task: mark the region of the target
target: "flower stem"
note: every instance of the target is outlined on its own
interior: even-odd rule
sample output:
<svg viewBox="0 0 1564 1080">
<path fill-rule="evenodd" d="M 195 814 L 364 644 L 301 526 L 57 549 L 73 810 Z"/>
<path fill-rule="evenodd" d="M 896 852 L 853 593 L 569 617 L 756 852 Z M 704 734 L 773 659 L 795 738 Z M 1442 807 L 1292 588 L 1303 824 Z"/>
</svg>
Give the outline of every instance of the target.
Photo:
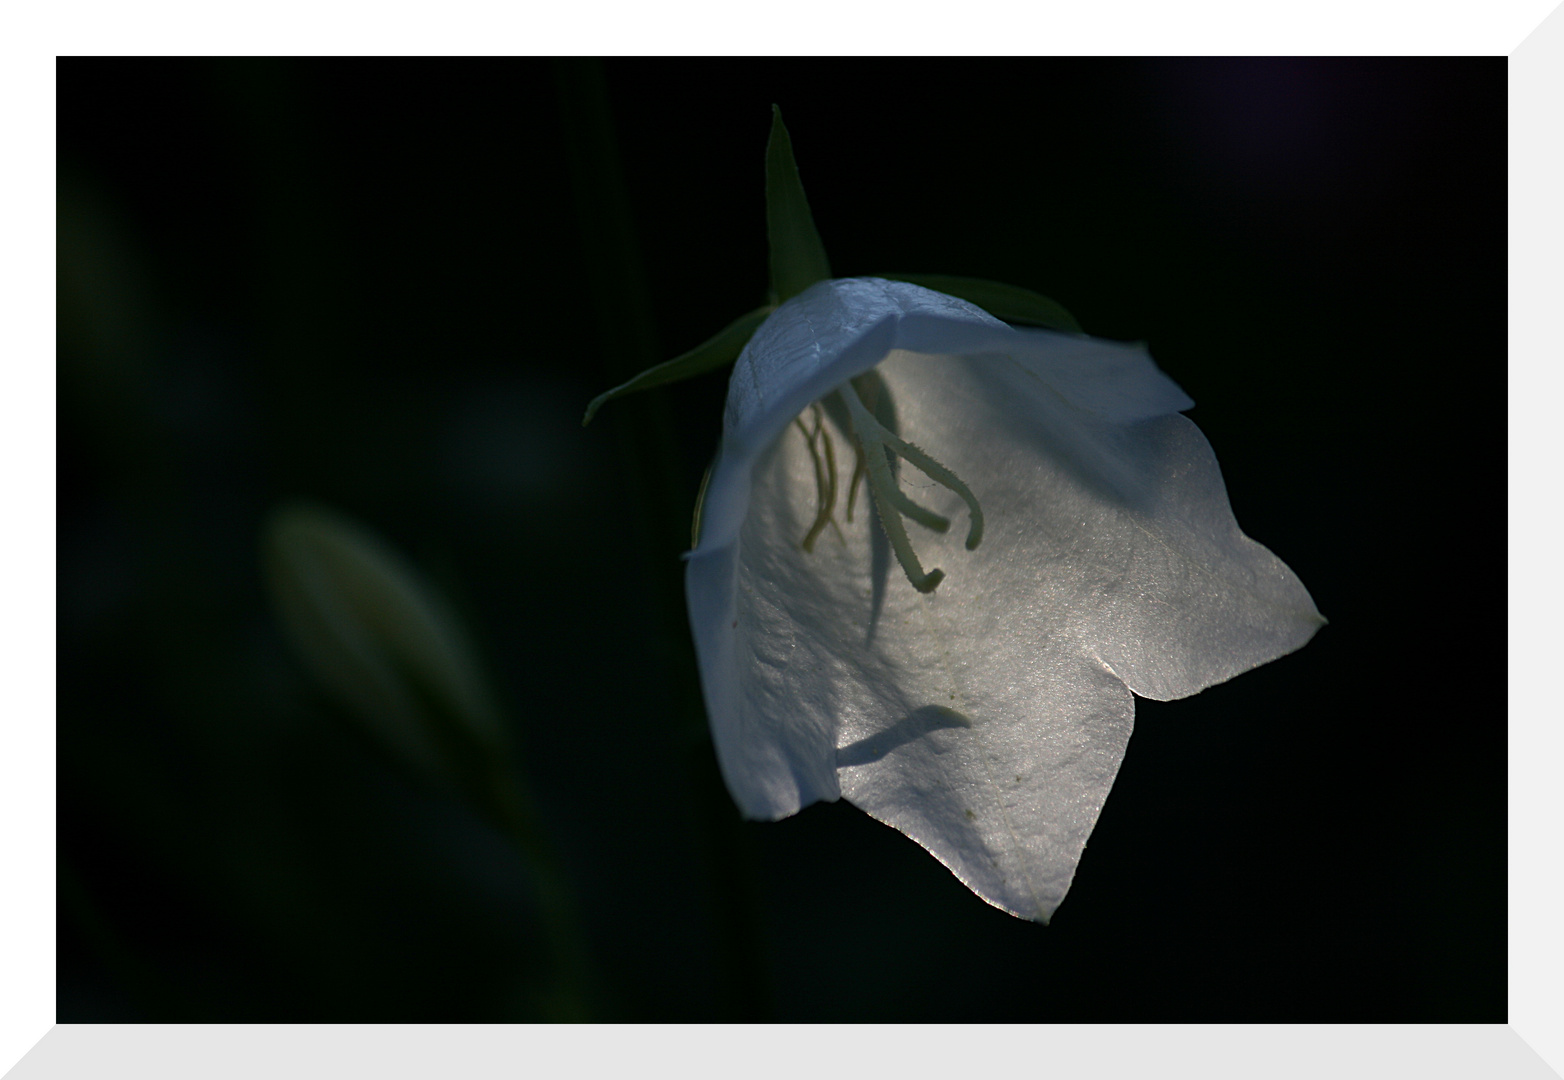
<svg viewBox="0 0 1564 1080">
<path fill-rule="evenodd" d="M 693 748 L 689 781 L 702 812 L 698 838 L 706 849 L 719 962 L 717 999 L 725 1006 L 720 1019 L 762 1021 L 767 1010 L 756 888 L 748 868 L 750 839 L 721 780 L 705 716 L 685 609 L 680 555 L 685 546 L 688 499 L 683 458 L 673 437 L 673 424 L 661 390 L 652 390 L 613 418 L 637 509 L 638 534 L 633 541 L 643 556 L 643 578 L 652 584 L 662 617 L 659 637 L 669 650 L 667 669 L 672 686 L 665 706 L 673 723 L 670 737 L 687 736 Z M 652 327 L 651 306 L 619 161 L 602 64 L 593 60 L 560 60 L 555 66 L 590 289 L 600 306 L 597 323 L 609 382 L 621 382 L 660 359 Z"/>
</svg>

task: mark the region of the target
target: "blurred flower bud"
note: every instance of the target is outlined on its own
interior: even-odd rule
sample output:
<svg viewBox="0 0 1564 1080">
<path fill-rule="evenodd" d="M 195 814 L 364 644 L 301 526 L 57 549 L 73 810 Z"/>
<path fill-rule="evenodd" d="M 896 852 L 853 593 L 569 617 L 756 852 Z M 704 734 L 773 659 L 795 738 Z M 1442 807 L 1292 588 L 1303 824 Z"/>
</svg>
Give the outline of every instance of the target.
<svg viewBox="0 0 1564 1080">
<path fill-rule="evenodd" d="M 274 511 L 264 530 L 264 555 L 274 607 L 293 649 L 331 695 L 382 744 L 438 784 L 472 791 L 475 781 L 480 789 L 505 740 L 497 709 L 479 671 L 470 643 L 447 603 L 410 564 L 375 535 L 336 512 L 296 504 Z"/>
</svg>

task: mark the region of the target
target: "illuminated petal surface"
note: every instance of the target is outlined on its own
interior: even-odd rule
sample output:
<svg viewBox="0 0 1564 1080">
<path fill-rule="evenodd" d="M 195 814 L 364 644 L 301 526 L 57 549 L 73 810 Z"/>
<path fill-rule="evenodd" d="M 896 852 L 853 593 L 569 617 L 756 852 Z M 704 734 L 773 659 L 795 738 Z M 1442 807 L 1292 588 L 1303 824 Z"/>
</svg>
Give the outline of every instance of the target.
<svg viewBox="0 0 1564 1080">
<path fill-rule="evenodd" d="M 723 447 L 706 496 L 700 545 L 689 559 L 687 587 L 706 700 L 724 779 L 747 817 L 779 819 L 816 800 L 844 797 L 922 844 L 988 902 L 1023 917 L 1046 920 L 1061 901 L 1122 760 L 1132 728 L 1134 693 L 1157 699 L 1181 698 L 1301 647 L 1324 622 L 1299 580 L 1278 558 L 1239 532 L 1210 445 L 1179 411 L 1193 404 L 1139 347 L 1007 326 L 962 301 L 904 283 L 850 279 L 822 282 L 781 307 L 756 333 L 732 373 Z M 895 560 L 864 492 L 846 520 L 846 473 L 832 524 L 806 554 L 800 544 L 817 515 L 816 453 L 793 419 L 849 378 L 872 368 L 892 391 L 900 433 L 962 478 L 982 504 L 987 533 L 977 550 L 965 550 L 966 507 L 958 496 L 903 462 L 901 489 L 953 523 L 943 535 L 912 525 L 908 533 L 923 565 L 947 574 L 932 594 L 915 592 Z M 825 423 L 849 464 L 852 435 L 834 413 Z"/>
</svg>

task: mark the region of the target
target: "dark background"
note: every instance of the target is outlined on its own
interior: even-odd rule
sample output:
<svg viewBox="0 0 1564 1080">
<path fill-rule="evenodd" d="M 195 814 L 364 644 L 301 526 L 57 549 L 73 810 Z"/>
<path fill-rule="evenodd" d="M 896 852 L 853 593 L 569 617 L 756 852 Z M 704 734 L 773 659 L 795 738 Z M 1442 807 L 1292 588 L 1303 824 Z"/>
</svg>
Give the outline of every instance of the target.
<svg viewBox="0 0 1564 1080">
<path fill-rule="evenodd" d="M 62 61 L 59 66 L 59 1021 L 485 1021 L 535 1018 L 547 965 L 527 863 L 478 813 L 422 784 L 335 709 L 298 662 L 270 611 L 257 545 L 269 511 L 299 497 L 340 509 L 389 539 L 451 597 L 477 639 L 571 889 L 592 964 L 586 1016 L 614 1020 L 1505 1021 L 1505 687 L 1502 670 L 1505 61 L 1071 61 L 172 62 Z M 1068 897 L 1047 928 L 992 910 L 913 843 L 841 802 L 772 825 L 739 822 L 704 736 L 680 590 L 690 508 L 719 429 L 723 374 L 613 404 L 583 431 L 585 401 L 627 374 L 692 346 L 765 298 L 763 153 L 773 101 L 781 104 L 835 273 L 940 272 L 1000 279 L 1053 295 L 1095 335 L 1147 341 L 1218 453 L 1239 523 L 1298 572 L 1331 622 L 1305 650 L 1179 703 L 1138 702 L 1136 735 Z"/>
</svg>

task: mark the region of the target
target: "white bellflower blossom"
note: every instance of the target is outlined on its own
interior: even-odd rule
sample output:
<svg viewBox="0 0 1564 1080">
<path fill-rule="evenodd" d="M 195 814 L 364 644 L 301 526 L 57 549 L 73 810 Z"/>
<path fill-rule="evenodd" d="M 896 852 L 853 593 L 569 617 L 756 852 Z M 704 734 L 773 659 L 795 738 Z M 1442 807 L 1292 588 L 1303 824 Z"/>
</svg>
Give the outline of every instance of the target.
<svg viewBox="0 0 1564 1080">
<path fill-rule="evenodd" d="M 698 543 L 687 562 L 687 595 L 707 707 L 722 773 L 744 816 L 771 821 L 840 796 L 920 843 L 987 902 L 1022 917 L 1046 921 L 1061 902 L 1126 751 L 1135 712 L 1132 693 L 1162 701 L 1186 696 L 1302 647 L 1324 622 L 1297 576 L 1237 528 L 1213 451 L 1196 426 L 1178 413 L 1194 404 L 1137 346 L 1007 325 L 968 302 L 901 281 L 822 280 L 780 305 L 750 338 L 732 373 L 721 449 L 703 499 Z"/>
</svg>

